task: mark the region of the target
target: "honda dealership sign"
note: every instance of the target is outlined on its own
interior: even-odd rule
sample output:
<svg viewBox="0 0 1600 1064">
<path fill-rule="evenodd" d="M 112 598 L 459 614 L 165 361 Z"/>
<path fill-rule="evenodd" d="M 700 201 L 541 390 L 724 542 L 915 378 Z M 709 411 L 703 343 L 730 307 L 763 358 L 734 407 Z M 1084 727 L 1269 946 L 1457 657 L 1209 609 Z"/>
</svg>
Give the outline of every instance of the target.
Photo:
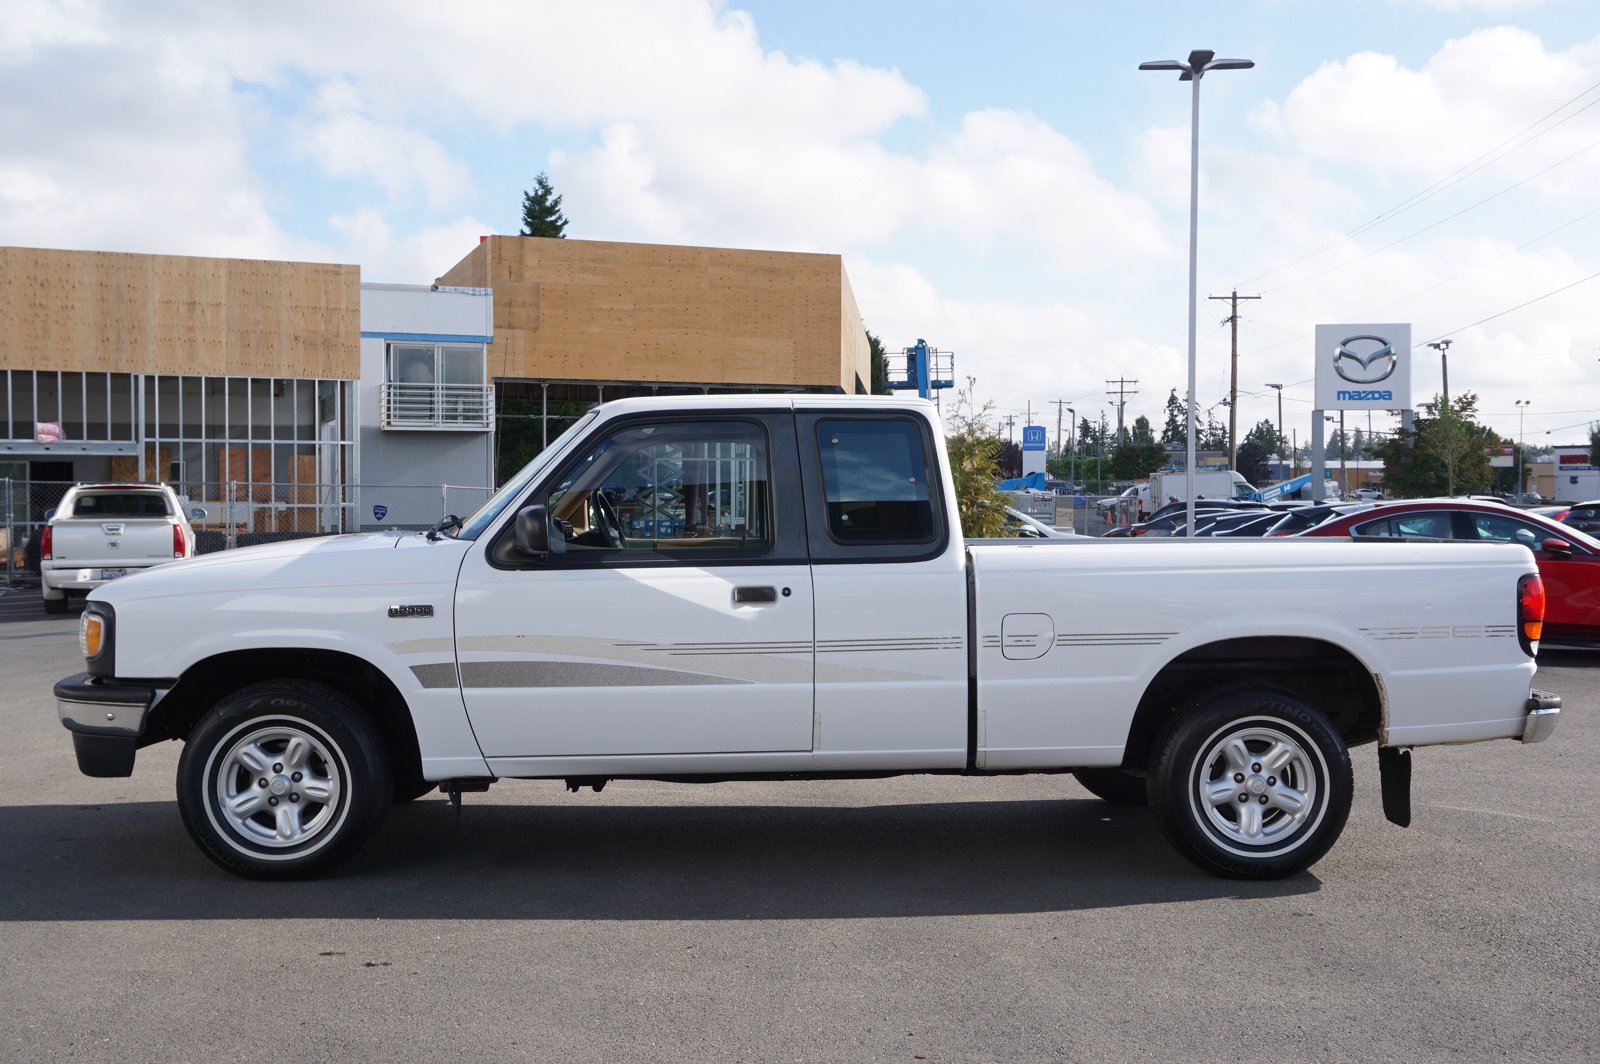
<svg viewBox="0 0 1600 1064">
<path fill-rule="evenodd" d="M 1316 407 L 1325 410 L 1409 409 L 1411 405 L 1410 381 L 1412 360 L 1410 324 L 1354 324 L 1350 325 L 1317 325 L 1315 332 L 1315 357 Z"/>
</svg>

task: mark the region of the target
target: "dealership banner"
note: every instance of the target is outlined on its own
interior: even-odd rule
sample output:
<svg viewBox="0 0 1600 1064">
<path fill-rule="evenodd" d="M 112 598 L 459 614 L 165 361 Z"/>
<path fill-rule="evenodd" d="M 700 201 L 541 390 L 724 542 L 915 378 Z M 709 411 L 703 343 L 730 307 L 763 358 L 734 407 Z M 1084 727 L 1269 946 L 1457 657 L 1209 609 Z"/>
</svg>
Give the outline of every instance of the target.
<svg viewBox="0 0 1600 1064">
<path fill-rule="evenodd" d="M 1315 359 L 1316 407 L 1325 410 L 1411 409 L 1412 405 L 1410 382 L 1413 356 L 1411 348 L 1411 324 L 1378 324 L 1316 325 L 1315 330 Z"/>
</svg>

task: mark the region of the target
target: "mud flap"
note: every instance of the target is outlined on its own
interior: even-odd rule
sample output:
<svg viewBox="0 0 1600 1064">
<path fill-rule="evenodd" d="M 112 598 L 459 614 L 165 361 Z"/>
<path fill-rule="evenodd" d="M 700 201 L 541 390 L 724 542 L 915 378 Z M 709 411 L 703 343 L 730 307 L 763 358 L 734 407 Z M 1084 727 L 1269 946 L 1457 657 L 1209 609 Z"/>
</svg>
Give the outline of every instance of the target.
<svg viewBox="0 0 1600 1064">
<path fill-rule="evenodd" d="M 1410 788 L 1412 773 L 1411 755 L 1408 749 L 1381 746 L 1378 750 L 1383 810 L 1387 819 L 1398 826 L 1409 827 L 1411 820 L 1411 801 Z"/>
</svg>

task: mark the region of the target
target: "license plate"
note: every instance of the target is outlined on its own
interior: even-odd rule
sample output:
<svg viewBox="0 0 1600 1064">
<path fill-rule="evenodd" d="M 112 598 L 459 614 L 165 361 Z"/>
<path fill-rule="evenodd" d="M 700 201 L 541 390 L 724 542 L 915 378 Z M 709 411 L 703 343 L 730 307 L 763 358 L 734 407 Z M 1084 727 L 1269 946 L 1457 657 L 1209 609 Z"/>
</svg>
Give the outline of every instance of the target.
<svg viewBox="0 0 1600 1064">
<path fill-rule="evenodd" d="M 127 568 L 110 568 L 102 570 L 102 579 L 109 580 L 125 576 L 127 572 Z"/>
</svg>

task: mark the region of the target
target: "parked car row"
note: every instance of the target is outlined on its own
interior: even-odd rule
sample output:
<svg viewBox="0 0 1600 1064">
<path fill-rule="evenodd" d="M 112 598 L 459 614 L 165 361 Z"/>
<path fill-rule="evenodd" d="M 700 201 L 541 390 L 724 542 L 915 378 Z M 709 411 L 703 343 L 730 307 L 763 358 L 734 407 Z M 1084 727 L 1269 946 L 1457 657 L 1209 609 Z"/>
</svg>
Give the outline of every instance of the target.
<svg viewBox="0 0 1600 1064">
<path fill-rule="evenodd" d="M 1509 543 L 1524 545 L 1532 552 L 1544 584 L 1547 606 L 1544 636 L 1546 642 L 1600 647 L 1600 541 L 1583 530 L 1584 524 L 1600 530 L 1600 501 L 1553 509 L 1551 514 L 1522 509 L 1497 500 L 1455 498 L 1390 502 L 1347 502 L 1327 504 L 1282 504 L 1216 503 L 1197 509 L 1193 537 L 1236 536 L 1277 537 L 1287 536 Z M 1185 527 L 1186 511 L 1181 504 L 1162 508 L 1146 523 L 1109 531 L 1106 536 L 1184 536 L 1192 533 Z"/>
</svg>

